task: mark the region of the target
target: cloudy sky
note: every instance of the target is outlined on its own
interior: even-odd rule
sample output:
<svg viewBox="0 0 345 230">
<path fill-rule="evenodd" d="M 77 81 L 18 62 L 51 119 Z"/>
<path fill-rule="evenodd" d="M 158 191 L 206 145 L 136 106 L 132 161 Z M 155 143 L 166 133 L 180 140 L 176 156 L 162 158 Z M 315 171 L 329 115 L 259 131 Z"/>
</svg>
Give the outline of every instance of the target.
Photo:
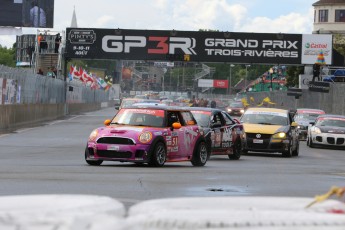
<svg viewBox="0 0 345 230">
<path fill-rule="evenodd" d="M 54 28 L 51 31 L 61 31 L 70 26 L 74 7 L 76 12 L 78 27 L 91 28 L 110 28 L 162 30 L 179 30 L 196 31 L 200 29 L 209 29 L 222 31 L 243 32 L 284 33 L 296 33 L 311 34 L 313 22 L 313 9 L 312 4 L 318 0 L 95 0 L 55 0 Z M 0 35 L 0 45 L 10 47 L 15 41 L 15 36 L 10 36 Z M 23 28 L 23 34 L 36 34 L 36 30 L 31 28 Z"/>
</svg>

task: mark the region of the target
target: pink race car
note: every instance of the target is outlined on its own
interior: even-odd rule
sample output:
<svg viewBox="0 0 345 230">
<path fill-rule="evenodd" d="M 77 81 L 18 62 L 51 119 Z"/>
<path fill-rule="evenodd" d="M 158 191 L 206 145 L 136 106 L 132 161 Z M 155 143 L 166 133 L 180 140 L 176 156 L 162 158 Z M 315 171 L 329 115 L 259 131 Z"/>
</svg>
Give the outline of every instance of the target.
<svg viewBox="0 0 345 230">
<path fill-rule="evenodd" d="M 139 164 L 146 163 L 155 167 L 163 166 L 166 162 L 191 161 L 193 166 L 205 166 L 210 153 L 207 150 L 206 142 L 202 130 L 197 124 L 191 112 L 187 110 L 177 107 L 171 107 L 163 105 L 156 105 L 135 106 L 127 108 L 122 108 L 115 116 L 112 120 L 107 120 L 104 122 L 105 126 L 96 129 L 92 131 L 89 137 L 85 151 L 85 160 L 90 165 L 101 165 L 103 161 L 110 161 L 131 162 Z"/>
</svg>

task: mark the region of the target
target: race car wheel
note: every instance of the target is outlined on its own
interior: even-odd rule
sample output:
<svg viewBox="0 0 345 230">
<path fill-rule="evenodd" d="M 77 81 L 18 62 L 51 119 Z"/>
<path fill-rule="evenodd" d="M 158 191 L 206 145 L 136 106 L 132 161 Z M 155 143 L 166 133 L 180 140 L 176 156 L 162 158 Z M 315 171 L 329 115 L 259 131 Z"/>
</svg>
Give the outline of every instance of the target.
<svg viewBox="0 0 345 230">
<path fill-rule="evenodd" d="M 165 145 L 161 142 L 157 142 L 151 154 L 150 160 L 148 164 L 151 166 L 158 167 L 162 167 L 165 163 L 167 155 Z"/>
<path fill-rule="evenodd" d="M 94 166 L 98 166 L 102 164 L 103 160 L 89 160 L 88 157 L 90 155 L 89 150 L 86 146 L 85 153 L 85 161 L 90 165 Z"/>
<path fill-rule="evenodd" d="M 291 141 L 290 143 L 287 151 L 283 151 L 282 154 L 283 157 L 287 157 L 287 158 L 292 156 L 293 153 L 292 148 Z"/>
<path fill-rule="evenodd" d="M 207 150 L 206 143 L 202 141 L 201 141 L 195 149 L 191 162 L 193 166 L 204 166 L 206 163 L 209 157 L 209 154 Z"/>
<path fill-rule="evenodd" d="M 292 152 L 292 156 L 298 156 L 299 154 L 299 140 L 298 140 L 296 145 L 296 149 Z"/>
<path fill-rule="evenodd" d="M 240 159 L 242 150 L 242 145 L 240 141 L 236 141 L 233 147 L 233 154 L 228 155 L 229 159 L 233 160 L 237 160 Z"/>
</svg>

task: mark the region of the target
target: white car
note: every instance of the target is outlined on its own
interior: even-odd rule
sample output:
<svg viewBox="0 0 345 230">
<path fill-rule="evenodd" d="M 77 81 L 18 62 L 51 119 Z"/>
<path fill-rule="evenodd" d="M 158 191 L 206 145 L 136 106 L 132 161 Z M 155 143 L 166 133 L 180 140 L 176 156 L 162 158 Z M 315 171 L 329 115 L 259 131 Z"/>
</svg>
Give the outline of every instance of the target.
<svg viewBox="0 0 345 230">
<path fill-rule="evenodd" d="M 345 147 L 345 116 L 339 115 L 331 115 L 327 114 L 325 115 L 320 115 L 315 121 L 311 123 L 311 125 L 308 129 L 307 142 L 308 147 L 314 147 L 317 145 L 322 145 L 330 147 Z"/>
</svg>

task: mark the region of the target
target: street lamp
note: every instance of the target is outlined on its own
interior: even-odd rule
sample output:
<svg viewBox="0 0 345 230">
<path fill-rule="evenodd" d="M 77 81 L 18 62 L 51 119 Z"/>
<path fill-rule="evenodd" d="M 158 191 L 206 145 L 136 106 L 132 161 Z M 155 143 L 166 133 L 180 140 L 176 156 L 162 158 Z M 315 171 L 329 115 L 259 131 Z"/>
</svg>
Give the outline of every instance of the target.
<svg viewBox="0 0 345 230">
<path fill-rule="evenodd" d="M 247 88 L 246 83 L 248 76 L 248 68 L 252 65 L 247 65 L 245 66 L 246 68 L 246 75 L 244 83 L 245 84 L 244 87 L 245 85 L 244 89 L 246 92 L 246 86 Z"/>
<path fill-rule="evenodd" d="M 269 72 L 270 74 L 271 82 L 270 86 L 271 85 L 270 91 L 273 91 L 273 72 L 274 72 L 273 68 L 270 68 Z"/>
<path fill-rule="evenodd" d="M 228 82 L 229 82 L 228 87 L 228 92 L 227 93 L 228 95 L 231 94 L 231 90 L 232 84 L 231 85 L 232 75 L 232 68 L 236 65 L 230 64 L 230 74 Z"/>
</svg>

